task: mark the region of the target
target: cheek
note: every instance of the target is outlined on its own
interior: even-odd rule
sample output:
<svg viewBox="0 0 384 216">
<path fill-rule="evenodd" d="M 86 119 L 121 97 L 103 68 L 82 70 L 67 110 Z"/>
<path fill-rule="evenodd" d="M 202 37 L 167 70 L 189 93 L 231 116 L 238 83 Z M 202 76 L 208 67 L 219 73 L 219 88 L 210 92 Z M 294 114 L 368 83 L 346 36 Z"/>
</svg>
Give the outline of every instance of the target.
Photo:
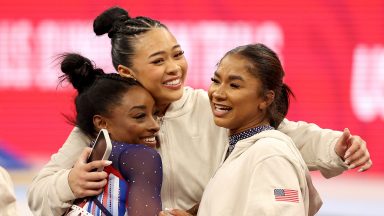
<svg viewBox="0 0 384 216">
<path fill-rule="evenodd" d="M 184 74 L 187 74 L 188 66 L 188 64 L 185 58 L 184 59 L 184 60 L 182 64 L 181 65 L 181 66 L 183 70 Z"/>
<path fill-rule="evenodd" d="M 210 101 L 212 101 L 213 88 L 211 84 L 210 87 L 208 89 L 208 96 Z"/>
</svg>

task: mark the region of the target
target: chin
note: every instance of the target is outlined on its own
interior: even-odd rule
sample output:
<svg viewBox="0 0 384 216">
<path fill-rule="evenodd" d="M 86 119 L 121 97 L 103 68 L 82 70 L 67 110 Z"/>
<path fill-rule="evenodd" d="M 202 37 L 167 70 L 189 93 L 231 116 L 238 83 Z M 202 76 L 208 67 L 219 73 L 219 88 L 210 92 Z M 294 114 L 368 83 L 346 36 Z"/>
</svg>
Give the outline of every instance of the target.
<svg viewBox="0 0 384 216">
<path fill-rule="evenodd" d="M 229 129 L 230 128 L 228 122 L 225 121 L 225 120 L 214 117 L 214 121 L 217 126 Z"/>
<path fill-rule="evenodd" d="M 178 100 L 182 97 L 184 92 L 183 88 L 182 88 L 178 90 L 170 93 L 171 94 L 168 94 L 166 98 L 170 101 L 173 102 Z"/>
</svg>

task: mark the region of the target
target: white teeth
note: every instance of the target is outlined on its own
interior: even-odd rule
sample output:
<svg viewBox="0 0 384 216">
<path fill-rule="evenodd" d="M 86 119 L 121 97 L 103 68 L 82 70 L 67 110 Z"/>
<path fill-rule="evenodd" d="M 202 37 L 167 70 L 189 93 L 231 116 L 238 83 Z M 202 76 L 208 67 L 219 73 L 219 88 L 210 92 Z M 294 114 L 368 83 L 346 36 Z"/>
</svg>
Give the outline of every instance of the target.
<svg viewBox="0 0 384 216">
<path fill-rule="evenodd" d="M 168 82 L 163 83 L 166 85 L 176 85 L 180 84 L 181 80 L 180 79 L 176 79 Z"/>
<path fill-rule="evenodd" d="M 155 137 L 147 137 L 149 138 L 145 138 L 144 141 L 147 142 L 155 142 L 156 141 Z"/>
<path fill-rule="evenodd" d="M 229 108 L 231 107 L 221 105 L 215 104 L 215 109 L 219 111 L 226 111 L 227 112 L 233 108 Z"/>
</svg>

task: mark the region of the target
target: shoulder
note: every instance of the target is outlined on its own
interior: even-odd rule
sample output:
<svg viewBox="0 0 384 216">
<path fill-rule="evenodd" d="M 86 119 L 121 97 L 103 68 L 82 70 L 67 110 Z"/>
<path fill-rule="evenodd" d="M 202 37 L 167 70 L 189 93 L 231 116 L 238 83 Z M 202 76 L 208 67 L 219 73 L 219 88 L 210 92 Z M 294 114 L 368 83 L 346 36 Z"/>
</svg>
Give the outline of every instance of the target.
<svg viewBox="0 0 384 216">
<path fill-rule="evenodd" d="M 296 157 L 298 150 L 294 144 L 290 137 L 279 131 L 275 130 L 268 131 L 264 131 L 252 137 L 250 141 L 254 143 L 250 148 L 251 151 L 256 152 L 261 156 L 265 158 L 271 156 L 282 156 L 287 158 L 292 158 Z"/>
<path fill-rule="evenodd" d="M 190 100 L 196 100 L 209 101 L 208 95 L 206 91 L 202 89 L 196 89 L 187 86 L 187 87 L 184 88 L 184 93 L 188 98 Z"/>
<path fill-rule="evenodd" d="M 131 144 L 116 142 L 114 142 L 113 145 L 115 152 L 120 152 L 120 154 L 124 154 L 135 155 L 139 154 L 141 156 L 151 155 L 155 156 L 159 155 L 157 151 L 155 149 L 142 144 Z"/>
</svg>

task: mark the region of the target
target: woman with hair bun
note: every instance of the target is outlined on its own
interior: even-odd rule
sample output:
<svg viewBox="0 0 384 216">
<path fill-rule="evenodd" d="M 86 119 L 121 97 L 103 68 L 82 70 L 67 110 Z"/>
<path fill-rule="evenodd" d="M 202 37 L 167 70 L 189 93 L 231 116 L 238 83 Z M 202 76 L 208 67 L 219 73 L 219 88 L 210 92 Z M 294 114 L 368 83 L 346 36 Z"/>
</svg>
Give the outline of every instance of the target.
<svg viewBox="0 0 384 216">
<path fill-rule="evenodd" d="M 94 32 L 98 35 L 108 34 L 112 44 L 111 52 L 113 65 L 118 73 L 123 77 L 132 77 L 141 83 L 153 96 L 159 111 L 160 130 L 158 134 L 158 139 L 160 143 L 158 150 L 162 158 L 163 166 L 163 182 L 161 193 L 163 208 L 170 208 L 189 209 L 201 200 L 204 188 L 219 165 L 228 146 L 222 143 L 228 143 L 227 130 L 215 125 L 210 108 L 208 96 L 205 91 L 184 86 L 188 67 L 182 48 L 176 39 L 163 23 L 148 17 L 132 17 L 123 9 L 116 6 L 105 11 L 94 20 Z M 38 174 L 28 191 L 29 205 L 33 212 L 39 215 L 50 212 L 58 215 L 65 211 L 76 198 L 94 195 L 100 193 L 100 189 L 105 185 L 105 176 L 99 176 L 93 179 L 87 177 L 90 168 L 76 162 L 89 140 L 82 131 L 75 127 L 62 147 L 51 159 Z M 368 169 L 371 165 L 368 151 L 363 140 L 357 136 L 351 136 L 348 130 L 344 133 L 320 128 L 316 125 L 303 122 L 292 122 L 284 119 L 278 129 L 292 138 L 298 147 L 308 167 L 312 170 L 320 170 L 324 176 L 329 177 L 335 176 L 348 169 L 343 160 L 348 160 L 352 167 L 358 167 L 362 170 Z M 97 182 L 97 186 L 90 188 L 88 182 Z M 103 167 L 101 162 L 94 166 Z M 52 198 L 48 200 L 47 196 Z"/>
<path fill-rule="evenodd" d="M 157 142 L 155 138 L 159 128 L 156 118 L 156 111 L 154 99 L 144 87 L 134 79 L 122 77 L 118 73 L 105 74 L 102 69 L 95 68 L 90 60 L 78 54 L 64 54 L 61 59 L 61 69 L 64 74 L 60 77 L 62 81 L 69 81 L 79 94 L 75 97 L 76 118 L 71 122 L 93 141 L 101 129 L 107 129 L 112 142 L 112 151 L 107 161 L 102 161 L 107 166 L 102 172 L 87 172 L 88 179 L 96 179 L 100 176 L 108 176 L 108 181 L 101 193 L 97 196 L 85 199 L 77 199 L 70 215 L 77 215 L 81 213 L 96 215 L 100 214 L 121 216 L 126 215 L 134 216 L 145 215 L 157 215 L 161 210 L 161 202 L 160 195 L 162 180 L 162 165 L 160 156 L 155 149 Z M 89 187 L 99 188 L 100 182 L 89 182 Z M 87 164 L 92 170 L 100 161 L 94 161 Z M 89 153 L 88 149 L 79 157 L 85 159 Z M 84 164 L 84 160 L 76 162 Z M 73 169 L 69 175 L 77 170 Z"/>
<path fill-rule="evenodd" d="M 218 215 L 222 216 L 263 215 L 314 215 L 319 209 L 322 203 L 320 198 L 312 183 L 308 168 L 291 138 L 281 132 L 276 130 L 288 112 L 290 98 L 293 94 L 290 89 L 283 81 L 285 73 L 277 56 L 272 50 L 262 44 L 250 44 L 237 47 L 226 53 L 220 61 L 214 74 L 208 92 L 215 123 L 219 126 L 229 129 L 230 148 L 227 152 L 225 160 L 205 188 L 198 215 L 203 216 Z"/>
</svg>

